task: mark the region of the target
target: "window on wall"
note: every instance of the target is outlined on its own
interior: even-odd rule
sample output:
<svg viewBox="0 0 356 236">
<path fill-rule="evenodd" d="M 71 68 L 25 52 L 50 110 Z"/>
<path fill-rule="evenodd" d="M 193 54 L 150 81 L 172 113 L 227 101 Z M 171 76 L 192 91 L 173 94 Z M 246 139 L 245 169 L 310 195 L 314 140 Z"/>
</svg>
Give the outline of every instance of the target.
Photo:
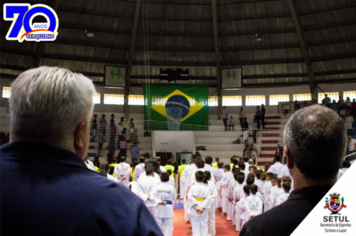
<svg viewBox="0 0 356 236">
<path fill-rule="evenodd" d="M 11 94 L 11 87 L 3 87 L 2 94 L 2 98 L 10 98 Z"/>
<path fill-rule="evenodd" d="M 331 103 L 334 99 L 337 102 L 339 99 L 339 92 L 329 92 L 325 93 L 318 93 L 318 102 L 319 104 L 323 102 L 321 101 L 325 98 L 325 94 L 329 95 L 327 96 L 331 99 Z"/>
<path fill-rule="evenodd" d="M 290 101 L 290 97 L 289 94 L 282 94 L 280 95 L 270 95 L 269 98 L 269 105 L 272 106 L 278 105 L 279 102 L 288 102 Z"/>
<path fill-rule="evenodd" d="M 356 91 L 344 91 L 343 94 L 343 98 L 346 102 L 347 97 L 351 98 L 350 99 L 350 101 L 353 101 L 353 99 L 356 99 Z"/>
<path fill-rule="evenodd" d="M 242 106 L 242 96 L 223 96 L 222 99 L 222 106 Z"/>
<path fill-rule="evenodd" d="M 129 105 L 144 105 L 144 95 L 129 95 L 128 102 Z"/>
<path fill-rule="evenodd" d="M 104 94 L 104 104 L 109 105 L 123 105 L 124 103 L 124 95 L 122 94 Z"/>
<path fill-rule="evenodd" d="M 93 104 L 100 104 L 101 103 L 100 98 L 101 100 L 101 96 L 100 93 L 97 93 L 93 98 Z"/>
<path fill-rule="evenodd" d="M 310 101 L 312 100 L 312 96 L 311 93 L 306 93 L 304 94 L 293 94 L 293 101 L 297 100 L 298 101 Z"/>
<path fill-rule="evenodd" d="M 246 96 L 246 100 L 245 102 L 246 106 L 261 106 L 259 105 L 264 104 L 265 106 L 266 102 L 265 95 L 255 95 L 253 96 Z"/>
<path fill-rule="evenodd" d="M 209 96 L 208 99 L 208 106 L 213 107 L 218 106 L 218 96 Z"/>
</svg>

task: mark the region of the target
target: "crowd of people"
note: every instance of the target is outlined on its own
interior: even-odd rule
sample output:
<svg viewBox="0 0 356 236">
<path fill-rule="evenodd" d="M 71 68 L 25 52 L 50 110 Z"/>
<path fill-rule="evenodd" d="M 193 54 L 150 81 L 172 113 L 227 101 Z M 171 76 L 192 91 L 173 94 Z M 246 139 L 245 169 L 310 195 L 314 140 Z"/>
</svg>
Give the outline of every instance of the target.
<svg viewBox="0 0 356 236">
<path fill-rule="evenodd" d="M 92 164 L 88 159 L 87 154 L 91 136 L 93 104 L 92 98 L 96 93 L 94 85 L 90 79 L 65 69 L 54 67 L 41 67 L 22 72 L 13 83 L 9 102 L 10 118 L 10 142 L 0 147 L 1 169 L 1 235 L 159 235 L 172 235 L 174 211 L 173 204 L 177 197 L 177 190 L 172 183 L 173 174 L 180 174 L 180 197 L 184 199 L 185 220 L 193 225 L 191 235 L 216 235 L 215 223 L 216 207 L 235 225 L 241 236 L 290 235 L 334 185 L 338 178 L 343 178 L 349 165 L 344 159 L 347 136 L 345 125 L 341 118 L 330 109 L 319 105 L 307 107 L 294 113 L 285 127 L 283 137 L 284 141 L 283 154 L 275 154 L 275 164 L 268 169 L 260 170 L 253 159 L 233 157 L 228 165 L 208 157 L 192 155 L 189 165 L 177 166 L 172 158 L 167 160 L 167 165 L 161 166 L 159 158 L 150 158 L 140 155 L 139 164 L 133 170 L 126 162 L 126 155 L 121 155 L 107 165 Z M 281 163 L 281 155 L 285 155 L 286 164 Z M 136 182 L 137 191 L 135 195 L 132 191 Z M 101 125 L 100 132 L 105 133 L 105 126 Z M 130 177 L 137 180 L 130 184 Z M 20 219 L 22 227 L 18 227 Z"/>
<path fill-rule="evenodd" d="M 126 157 L 127 155 L 127 149 L 130 142 L 132 147 L 129 147 L 131 152 L 132 161 L 138 162 L 139 155 L 139 149 L 138 147 L 139 141 L 137 132 L 139 131 L 135 127 L 133 118 L 131 118 L 129 123 L 127 124 L 128 119 L 124 117 L 121 117 L 120 121 L 116 127 L 115 120 L 115 115 L 111 114 L 110 124 L 110 128 L 109 141 L 107 148 L 108 152 L 107 156 L 109 164 L 114 157 L 116 149 L 116 147 L 120 150 L 117 157 L 119 158 L 123 156 Z M 97 156 L 102 156 L 102 152 L 103 146 L 106 141 L 106 125 L 108 124 L 106 120 L 106 115 L 102 113 L 102 117 L 99 121 L 99 130 L 98 127 L 97 114 L 95 114 L 91 123 L 91 131 L 92 139 L 93 143 L 98 135 L 98 151 Z M 127 135 L 128 131 L 127 126 L 129 126 L 130 136 Z M 118 141 L 116 142 L 116 136 Z"/>
</svg>

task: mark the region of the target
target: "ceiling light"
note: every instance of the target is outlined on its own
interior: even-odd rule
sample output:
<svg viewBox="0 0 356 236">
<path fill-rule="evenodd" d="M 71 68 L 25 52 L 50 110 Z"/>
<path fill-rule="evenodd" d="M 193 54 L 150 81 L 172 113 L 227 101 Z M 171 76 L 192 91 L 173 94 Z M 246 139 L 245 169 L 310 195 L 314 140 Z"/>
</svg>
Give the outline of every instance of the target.
<svg viewBox="0 0 356 236">
<path fill-rule="evenodd" d="M 260 33 L 256 33 L 255 36 L 256 41 L 262 41 L 262 38 Z"/>
<path fill-rule="evenodd" d="M 88 38 L 89 37 L 91 37 L 89 38 L 94 37 L 94 33 L 90 32 L 87 30 L 85 30 L 85 32 Z"/>
</svg>

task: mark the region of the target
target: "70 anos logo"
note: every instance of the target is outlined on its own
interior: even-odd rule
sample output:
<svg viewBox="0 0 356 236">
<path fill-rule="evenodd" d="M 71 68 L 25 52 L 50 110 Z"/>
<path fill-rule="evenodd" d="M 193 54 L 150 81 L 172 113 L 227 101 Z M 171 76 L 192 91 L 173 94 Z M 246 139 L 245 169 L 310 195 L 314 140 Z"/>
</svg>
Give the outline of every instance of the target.
<svg viewBox="0 0 356 236">
<path fill-rule="evenodd" d="M 23 40 L 30 41 L 54 41 L 58 35 L 57 31 L 59 23 L 57 14 L 52 8 L 46 5 L 42 4 L 37 4 L 32 6 L 29 4 L 4 4 L 3 9 L 3 17 L 5 21 L 12 21 L 11 25 L 6 36 L 6 40 L 16 40 L 23 43 Z M 47 22 L 39 23 L 32 23 L 34 17 L 40 15 L 46 18 Z"/>
</svg>

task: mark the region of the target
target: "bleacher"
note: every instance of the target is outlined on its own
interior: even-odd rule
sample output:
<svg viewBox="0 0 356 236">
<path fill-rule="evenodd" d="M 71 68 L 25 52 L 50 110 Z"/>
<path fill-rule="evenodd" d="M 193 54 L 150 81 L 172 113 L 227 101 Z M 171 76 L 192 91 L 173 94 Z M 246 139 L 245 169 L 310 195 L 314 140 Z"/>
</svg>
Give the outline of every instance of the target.
<svg viewBox="0 0 356 236">
<path fill-rule="evenodd" d="M 224 126 L 222 120 L 218 120 L 216 115 L 209 115 L 209 131 L 194 131 L 195 147 L 204 146 L 206 150 L 198 150 L 202 157 L 209 156 L 214 157 L 219 157 L 221 162 L 230 163 L 230 157 L 234 155 L 243 156 L 244 147 L 241 128 L 238 118 L 238 114 L 229 114 L 234 117 L 235 131 L 224 131 Z M 254 147 L 258 152 L 258 166 L 263 168 L 265 164 L 272 164 L 275 152 L 277 147 L 277 143 L 283 144 L 283 133 L 284 127 L 291 115 L 284 116 L 284 115 L 272 113 L 267 113 L 265 120 L 265 130 L 257 132 L 257 141 Z M 135 126 L 138 130 L 138 134 L 140 153 L 148 153 L 152 155 L 152 141 L 151 137 L 144 137 L 145 130 L 143 125 L 144 115 L 140 113 L 132 113 L 129 118 L 134 118 L 134 122 Z M 106 119 L 108 123 L 106 126 L 106 141 L 103 146 L 101 154 L 100 162 L 105 164 L 108 151 L 107 147 L 109 143 L 111 113 L 115 115 L 115 124 L 117 124 L 124 115 L 123 113 L 112 113 L 95 111 L 94 113 L 98 115 L 98 125 L 102 114 L 106 114 Z M 7 107 L 0 107 L 0 141 L 7 142 L 6 137 L 10 129 L 10 115 Z M 98 136 L 95 143 L 92 138 L 89 147 L 88 154 L 92 161 L 98 153 Z M 350 130 L 356 128 L 356 123 L 352 123 L 352 117 L 346 117 L 346 127 L 352 135 L 356 133 Z M 128 142 L 127 147 L 127 161 L 131 163 L 131 156 L 130 149 L 133 144 Z M 251 122 L 254 114 L 245 114 L 251 131 Z M 252 136 L 248 138 L 250 145 L 253 141 Z M 240 139 L 240 144 L 233 143 L 236 139 Z M 130 132 L 128 127 L 127 137 L 130 138 Z M 115 154 L 116 157 L 120 150 L 117 148 Z M 117 137 L 115 142 L 117 145 Z M 252 131 L 249 133 L 252 135 Z"/>
</svg>

